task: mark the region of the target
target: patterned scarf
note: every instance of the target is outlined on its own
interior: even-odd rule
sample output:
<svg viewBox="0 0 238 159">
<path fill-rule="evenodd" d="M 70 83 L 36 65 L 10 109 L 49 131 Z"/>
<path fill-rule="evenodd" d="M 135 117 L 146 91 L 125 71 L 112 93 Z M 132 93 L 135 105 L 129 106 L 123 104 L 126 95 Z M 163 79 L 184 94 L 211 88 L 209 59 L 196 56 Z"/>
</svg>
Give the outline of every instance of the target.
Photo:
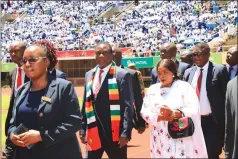
<svg viewBox="0 0 238 159">
<path fill-rule="evenodd" d="M 101 143 L 98 130 L 97 123 L 95 115 L 95 111 L 93 106 L 93 102 L 92 95 L 93 97 L 92 90 L 92 85 L 95 75 L 97 71 L 98 67 L 97 66 L 95 70 L 93 73 L 91 78 L 87 84 L 86 89 L 86 98 L 85 109 L 87 121 L 87 126 L 88 128 L 87 133 L 88 151 L 93 151 L 97 150 L 101 148 Z M 112 64 L 109 70 L 108 75 L 108 88 L 109 96 L 110 108 L 111 120 L 112 138 L 113 142 L 117 142 L 119 141 L 120 121 L 121 116 L 120 115 L 120 110 L 119 93 L 116 78 L 116 67 L 114 62 L 112 62 Z"/>
</svg>

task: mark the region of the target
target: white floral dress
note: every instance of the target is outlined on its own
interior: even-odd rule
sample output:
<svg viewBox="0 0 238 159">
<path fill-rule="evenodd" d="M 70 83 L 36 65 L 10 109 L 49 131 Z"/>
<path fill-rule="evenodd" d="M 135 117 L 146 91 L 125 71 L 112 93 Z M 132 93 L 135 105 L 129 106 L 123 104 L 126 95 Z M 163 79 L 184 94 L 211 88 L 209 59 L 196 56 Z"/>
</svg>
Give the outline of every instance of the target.
<svg viewBox="0 0 238 159">
<path fill-rule="evenodd" d="M 141 116 L 152 126 L 151 131 L 150 145 L 151 147 L 151 158 L 207 158 L 207 154 L 205 142 L 201 126 L 200 111 L 200 107 L 198 99 L 196 94 L 192 87 L 186 82 L 178 80 L 174 82 L 170 88 L 159 88 L 161 87 L 160 83 L 152 85 L 148 90 L 145 97 L 141 112 Z M 179 139 L 172 139 L 168 133 L 168 122 L 164 121 L 157 122 L 157 118 L 159 114 L 160 110 L 160 106 L 166 105 L 172 109 L 178 109 L 182 111 L 186 117 L 191 117 L 194 123 L 195 129 L 193 136 Z"/>
</svg>

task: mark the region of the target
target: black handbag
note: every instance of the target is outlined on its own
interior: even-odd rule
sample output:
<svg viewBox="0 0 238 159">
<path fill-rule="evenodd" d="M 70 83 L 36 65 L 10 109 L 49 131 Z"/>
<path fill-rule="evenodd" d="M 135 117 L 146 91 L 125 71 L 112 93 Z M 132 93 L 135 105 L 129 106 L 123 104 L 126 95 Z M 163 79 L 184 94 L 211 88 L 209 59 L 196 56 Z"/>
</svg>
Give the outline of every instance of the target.
<svg viewBox="0 0 238 159">
<path fill-rule="evenodd" d="M 182 112 L 183 116 L 183 117 L 179 119 L 176 118 L 171 121 L 168 122 L 168 132 L 170 136 L 174 139 L 182 138 L 192 136 L 194 132 L 195 129 L 194 124 L 191 118 L 189 117 L 184 117 L 184 115 Z"/>
</svg>

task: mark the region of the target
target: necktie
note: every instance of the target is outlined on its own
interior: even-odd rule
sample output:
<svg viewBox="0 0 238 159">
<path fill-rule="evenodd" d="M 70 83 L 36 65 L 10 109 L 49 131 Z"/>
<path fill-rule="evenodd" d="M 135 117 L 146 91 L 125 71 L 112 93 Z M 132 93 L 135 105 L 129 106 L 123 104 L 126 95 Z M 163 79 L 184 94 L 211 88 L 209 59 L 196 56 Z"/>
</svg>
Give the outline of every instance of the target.
<svg viewBox="0 0 238 159">
<path fill-rule="evenodd" d="M 103 70 L 100 69 L 99 76 L 97 81 L 95 81 L 95 85 L 94 96 L 96 97 L 100 89 L 102 77 Z"/>
<path fill-rule="evenodd" d="M 203 69 L 200 69 L 200 73 L 197 81 L 196 92 L 199 99 L 200 101 L 200 93 L 201 89 L 202 79 L 203 74 L 202 73 Z"/>
<path fill-rule="evenodd" d="M 22 69 L 20 68 L 18 68 L 18 72 L 17 81 L 17 87 L 16 85 L 17 88 L 22 85 Z"/>
<path fill-rule="evenodd" d="M 233 67 L 231 65 L 229 68 L 229 78 L 232 79 L 231 75 L 232 73 Z"/>
</svg>

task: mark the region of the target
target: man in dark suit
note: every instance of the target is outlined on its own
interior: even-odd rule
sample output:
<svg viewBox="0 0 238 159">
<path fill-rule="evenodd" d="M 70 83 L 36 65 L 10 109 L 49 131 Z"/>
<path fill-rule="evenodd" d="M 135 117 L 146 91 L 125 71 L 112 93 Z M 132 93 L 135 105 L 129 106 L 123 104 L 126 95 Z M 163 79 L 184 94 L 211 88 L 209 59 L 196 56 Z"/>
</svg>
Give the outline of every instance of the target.
<svg viewBox="0 0 238 159">
<path fill-rule="evenodd" d="M 228 50 L 226 58 L 227 66 L 226 66 L 229 73 L 229 76 L 230 80 L 234 78 L 234 77 L 238 75 L 238 47 L 236 46 L 234 47 L 232 47 Z"/>
<path fill-rule="evenodd" d="M 185 81 L 189 82 L 196 92 L 198 96 L 200 102 L 200 106 L 201 122 L 205 140 L 209 159 L 215 159 L 219 158 L 219 155 L 222 151 L 224 140 L 224 135 L 225 109 L 224 111 L 225 105 L 225 99 L 226 89 L 227 83 L 229 79 L 227 69 L 222 65 L 215 64 L 209 61 L 210 53 L 210 48 L 208 44 L 204 43 L 201 43 L 196 45 L 193 49 L 193 60 L 196 65 L 186 70 L 184 76 Z"/>
<path fill-rule="evenodd" d="M 238 158 L 238 103 L 237 105 L 238 97 L 237 99 L 238 83 L 237 76 L 230 81 L 229 82 L 227 86 L 226 98 L 225 117 L 225 142 L 224 146 L 225 156 L 227 159 L 234 159 Z"/>
<path fill-rule="evenodd" d="M 143 99 L 141 91 L 141 87 L 140 85 L 138 76 L 137 71 L 133 70 L 123 66 L 121 63 L 122 57 L 122 53 L 120 49 L 114 47 L 113 50 L 113 59 L 118 67 L 120 67 L 124 69 L 130 73 L 132 77 L 132 85 L 134 97 L 135 102 L 134 103 L 134 109 L 135 107 L 133 121 L 134 127 L 138 132 L 138 133 L 142 134 L 145 130 L 146 126 L 145 125 L 145 120 L 141 117 L 140 112 L 142 107 L 143 101 Z"/>
<path fill-rule="evenodd" d="M 97 66 L 93 69 L 86 73 L 85 78 L 85 90 L 84 94 L 82 111 L 83 115 L 83 120 L 82 129 L 80 132 L 80 138 L 82 143 L 87 143 L 88 159 L 101 159 L 104 150 L 110 158 L 117 159 L 127 159 L 127 144 L 131 136 L 132 125 L 133 115 L 133 102 L 132 81 L 131 76 L 128 72 L 121 68 L 116 66 L 115 62 L 113 62 L 113 55 L 112 48 L 109 43 L 104 42 L 97 45 L 95 52 Z"/>
<path fill-rule="evenodd" d="M 187 68 L 189 68 L 189 64 L 187 64 L 183 62 L 177 61 L 176 58 L 177 48 L 175 44 L 169 43 L 165 43 L 160 49 L 160 55 L 161 59 L 172 59 L 178 66 L 178 75 L 179 73 L 181 77 L 182 76 Z M 151 84 L 154 84 L 159 82 L 157 72 L 156 67 L 154 67 L 151 72 Z"/>
</svg>

